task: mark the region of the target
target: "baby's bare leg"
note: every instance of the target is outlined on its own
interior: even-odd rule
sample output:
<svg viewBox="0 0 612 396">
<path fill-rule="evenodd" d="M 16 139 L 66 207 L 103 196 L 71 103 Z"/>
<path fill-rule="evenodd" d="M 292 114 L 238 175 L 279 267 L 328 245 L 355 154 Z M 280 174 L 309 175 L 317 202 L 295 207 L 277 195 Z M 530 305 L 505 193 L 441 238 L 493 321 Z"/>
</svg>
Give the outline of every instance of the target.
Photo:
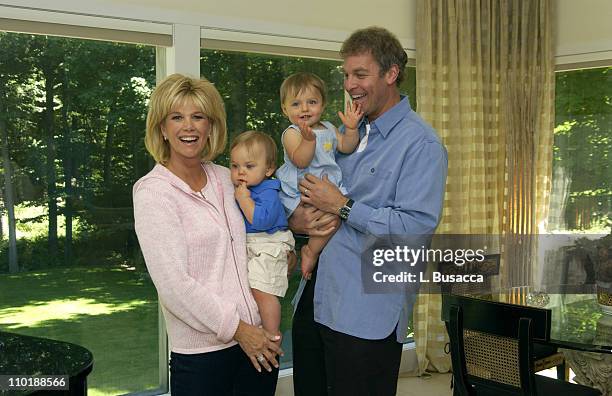
<svg viewBox="0 0 612 396">
<path fill-rule="evenodd" d="M 317 262 L 319 255 L 333 235 L 333 234 L 326 236 L 311 236 L 308 241 L 308 244 L 303 246 L 301 250 L 301 268 L 303 277 L 310 280 L 310 276 Z"/>
<path fill-rule="evenodd" d="M 277 296 L 252 288 L 252 293 L 260 311 L 260 315 L 262 320 L 263 328 L 274 335 L 279 334 L 279 330 L 281 317 L 281 306 Z"/>
</svg>

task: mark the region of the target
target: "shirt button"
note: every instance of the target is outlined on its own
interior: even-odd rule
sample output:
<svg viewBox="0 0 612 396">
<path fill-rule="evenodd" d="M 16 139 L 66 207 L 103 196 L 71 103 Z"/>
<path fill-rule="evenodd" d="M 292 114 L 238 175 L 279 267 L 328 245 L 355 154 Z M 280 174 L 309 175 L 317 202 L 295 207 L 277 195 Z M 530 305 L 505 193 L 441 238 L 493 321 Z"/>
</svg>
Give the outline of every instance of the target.
<svg viewBox="0 0 612 396">
<path fill-rule="evenodd" d="M 370 171 L 372 173 L 376 172 L 375 171 L 375 168 L 371 168 Z"/>
</svg>

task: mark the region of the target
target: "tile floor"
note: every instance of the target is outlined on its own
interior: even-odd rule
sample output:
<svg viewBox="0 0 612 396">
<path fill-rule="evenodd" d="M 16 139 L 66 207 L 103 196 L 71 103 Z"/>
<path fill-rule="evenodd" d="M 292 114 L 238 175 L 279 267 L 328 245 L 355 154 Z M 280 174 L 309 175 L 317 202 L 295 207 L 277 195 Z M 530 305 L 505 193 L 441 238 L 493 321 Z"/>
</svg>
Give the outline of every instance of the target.
<svg viewBox="0 0 612 396">
<path fill-rule="evenodd" d="M 452 391 L 450 385 L 451 373 L 442 374 L 434 373 L 430 375 L 422 377 L 404 376 L 400 375 L 398 383 L 397 396 L 452 396 Z"/>
</svg>

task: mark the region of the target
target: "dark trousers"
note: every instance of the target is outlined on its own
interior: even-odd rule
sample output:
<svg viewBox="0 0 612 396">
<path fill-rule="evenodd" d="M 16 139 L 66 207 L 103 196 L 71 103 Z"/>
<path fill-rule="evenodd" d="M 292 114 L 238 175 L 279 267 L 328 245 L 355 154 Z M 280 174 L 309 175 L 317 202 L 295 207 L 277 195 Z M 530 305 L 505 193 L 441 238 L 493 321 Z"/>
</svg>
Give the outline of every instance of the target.
<svg viewBox="0 0 612 396">
<path fill-rule="evenodd" d="M 293 374 L 294 396 L 328 396 L 323 344 L 318 325 L 314 320 L 314 309 L 313 305 L 314 291 L 318 267 L 314 268 L 311 279 L 306 284 L 293 318 L 292 328 Z"/>
<path fill-rule="evenodd" d="M 320 324 L 320 331 L 323 342 L 325 354 L 325 363 L 328 386 L 330 396 L 391 396 L 396 395 L 397 385 L 402 349 L 402 344 L 397 342 L 395 330 L 385 339 L 377 340 L 371 340 L 359 338 L 335 331 Z"/>
<path fill-rule="evenodd" d="M 316 268 L 312 278 L 307 284 L 294 316 L 292 332 L 293 352 L 293 376 L 295 396 L 390 396 L 396 394 L 397 382 L 402 349 L 402 345 L 396 341 L 395 330 L 387 338 L 380 340 L 367 340 L 337 332 L 314 321 L 313 307 L 314 287 L 316 280 Z"/>
<path fill-rule="evenodd" d="M 274 396 L 278 375 L 278 369 L 273 369 L 270 373 L 263 369 L 261 373 L 257 372 L 248 358 L 239 346 L 235 346 L 218 351 L 196 354 L 185 354 L 171 353 L 170 368 L 171 394 L 175 396 Z"/>
</svg>

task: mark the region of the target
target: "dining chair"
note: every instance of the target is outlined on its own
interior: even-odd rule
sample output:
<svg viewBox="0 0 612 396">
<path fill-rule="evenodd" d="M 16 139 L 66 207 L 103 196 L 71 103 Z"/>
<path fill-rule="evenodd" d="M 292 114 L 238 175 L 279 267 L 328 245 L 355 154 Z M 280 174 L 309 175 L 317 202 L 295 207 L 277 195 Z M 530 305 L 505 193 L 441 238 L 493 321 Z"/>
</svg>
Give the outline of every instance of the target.
<svg viewBox="0 0 612 396">
<path fill-rule="evenodd" d="M 457 270 L 457 266 L 450 262 L 442 262 L 439 266 L 439 271 L 443 273 L 482 274 L 485 282 L 479 283 L 469 283 L 465 284 L 459 283 L 450 283 L 442 286 L 442 291 L 451 294 L 468 296 L 473 295 L 490 293 L 494 288 L 491 282 L 491 278 L 499 275 L 501 254 L 489 254 L 484 256 L 484 260 L 471 262 L 461 267 Z M 536 342 L 533 349 L 534 373 L 551 368 L 556 368 L 557 378 L 561 380 L 567 380 L 569 375 L 569 368 L 566 364 L 564 356 L 555 346 L 542 344 Z M 516 288 L 516 292 L 510 297 L 516 300 L 515 303 L 522 305 L 526 305 L 528 288 Z"/>
<path fill-rule="evenodd" d="M 450 339 L 454 386 L 454 396 L 513 395 L 595 396 L 601 394 L 598 390 L 584 386 L 534 374 L 534 365 L 532 360 L 534 340 L 544 343 L 550 341 L 551 310 L 483 300 L 468 297 L 442 294 L 442 320 L 446 323 Z"/>
<path fill-rule="evenodd" d="M 566 381 L 569 377 L 569 366 L 566 365 L 565 358 L 562 352 L 559 352 L 557 347 L 549 344 L 542 344 L 534 341 L 533 355 L 532 358 L 534 362 L 534 372 L 537 372 L 551 368 L 556 367 L 557 378 Z M 530 299 L 531 287 L 528 286 L 512 287 L 508 296 L 507 294 L 507 301 L 513 304 L 520 305 L 530 305 Z"/>
</svg>

